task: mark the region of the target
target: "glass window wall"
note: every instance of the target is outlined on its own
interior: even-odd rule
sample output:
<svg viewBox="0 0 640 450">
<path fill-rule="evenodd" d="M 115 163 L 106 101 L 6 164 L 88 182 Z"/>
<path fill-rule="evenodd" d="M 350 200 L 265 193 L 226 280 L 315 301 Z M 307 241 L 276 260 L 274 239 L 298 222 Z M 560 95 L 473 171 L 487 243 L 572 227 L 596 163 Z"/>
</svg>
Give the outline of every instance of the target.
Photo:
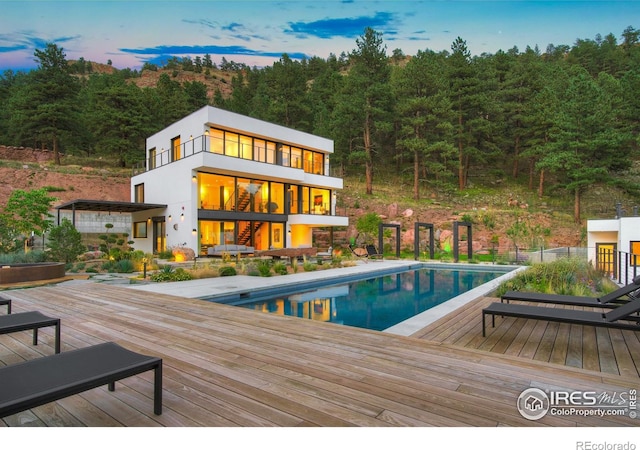
<svg viewBox="0 0 640 450">
<path fill-rule="evenodd" d="M 213 153 L 224 154 L 224 131 L 215 129 L 210 129 L 210 151 Z"/>
</svg>

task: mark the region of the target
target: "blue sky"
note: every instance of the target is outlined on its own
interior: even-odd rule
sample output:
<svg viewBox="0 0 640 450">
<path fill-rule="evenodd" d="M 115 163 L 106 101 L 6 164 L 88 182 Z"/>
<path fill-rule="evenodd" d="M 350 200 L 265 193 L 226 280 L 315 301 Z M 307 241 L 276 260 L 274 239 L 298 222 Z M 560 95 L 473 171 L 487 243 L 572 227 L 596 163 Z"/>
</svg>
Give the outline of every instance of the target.
<svg viewBox="0 0 640 450">
<path fill-rule="evenodd" d="M 51 41 L 63 48 L 69 60 L 80 58 L 105 63 L 110 59 L 115 67 L 139 69 L 145 61 L 154 62 L 171 55 L 179 57 L 210 54 L 216 64 L 223 58 L 258 66 L 270 65 L 284 53 L 293 58 L 317 56 L 325 58 L 332 54 L 348 53 L 356 47 L 356 40 L 367 26 L 381 32 L 389 55 L 397 47 L 409 56 L 420 50 L 450 50 L 451 43 L 459 36 L 466 41 L 471 54 L 492 53 L 517 46 L 520 50 L 537 45 L 543 52 L 549 43 L 572 45 L 578 39 L 594 39 L 596 35 L 613 33 L 620 43 L 623 30 L 629 26 L 640 29 L 640 1 L 567 1 L 401 0 L 389 1 L 361 0 L 198 0 L 192 1 L 112 0 L 26 0 L 14 1 L 0 0 L 0 71 L 7 69 L 19 70 L 34 67 L 34 50 Z"/>
</svg>

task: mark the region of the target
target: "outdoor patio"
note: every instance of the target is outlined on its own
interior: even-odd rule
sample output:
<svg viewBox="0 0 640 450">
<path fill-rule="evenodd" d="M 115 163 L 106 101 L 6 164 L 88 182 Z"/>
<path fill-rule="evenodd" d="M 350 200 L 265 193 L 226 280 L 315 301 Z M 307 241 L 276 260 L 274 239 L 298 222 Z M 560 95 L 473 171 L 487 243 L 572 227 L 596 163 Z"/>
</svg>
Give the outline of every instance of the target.
<svg viewBox="0 0 640 450">
<path fill-rule="evenodd" d="M 266 314 L 219 304 L 98 283 L 80 283 L 6 291 L 1 294 L 13 299 L 14 312 L 36 310 L 62 319 L 62 352 L 112 340 L 131 350 L 164 358 L 164 413 L 154 416 L 152 372 L 125 379 L 110 393 L 105 386 L 2 419 L 2 426 L 125 426 L 129 427 L 240 426 L 369 426 L 373 427 L 396 426 L 637 426 L 639 421 L 624 417 L 547 416 L 535 422 L 523 418 L 515 407 L 518 394 L 530 387 L 619 392 L 640 387 L 637 356 L 640 352 L 640 333 L 586 330 L 496 318 L 496 326 L 482 339 L 480 308 L 492 299 L 480 299 L 410 337 Z M 39 346 L 32 346 L 30 331 L 0 336 L 0 364 L 11 364 L 53 353 L 53 330 L 42 329 Z"/>
</svg>

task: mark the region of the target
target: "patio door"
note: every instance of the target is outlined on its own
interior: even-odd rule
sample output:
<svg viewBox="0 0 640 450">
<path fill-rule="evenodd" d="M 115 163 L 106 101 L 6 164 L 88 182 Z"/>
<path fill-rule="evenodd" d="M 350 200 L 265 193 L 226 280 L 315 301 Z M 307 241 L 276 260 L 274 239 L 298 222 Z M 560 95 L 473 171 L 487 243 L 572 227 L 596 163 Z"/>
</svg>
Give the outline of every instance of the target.
<svg viewBox="0 0 640 450">
<path fill-rule="evenodd" d="M 617 243 L 596 243 L 596 268 L 605 274 L 612 277 L 616 275 L 617 271 L 617 261 L 616 257 L 617 247 Z"/>
</svg>

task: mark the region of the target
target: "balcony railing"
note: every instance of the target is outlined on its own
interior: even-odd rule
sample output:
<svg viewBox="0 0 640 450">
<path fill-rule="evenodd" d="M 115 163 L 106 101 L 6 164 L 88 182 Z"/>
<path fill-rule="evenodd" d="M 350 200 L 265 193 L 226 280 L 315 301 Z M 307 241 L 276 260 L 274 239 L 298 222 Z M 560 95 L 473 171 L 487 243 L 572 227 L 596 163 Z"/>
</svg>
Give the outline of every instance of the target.
<svg viewBox="0 0 640 450">
<path fill-rule="evenodd" d="M 309 160 L 304 160 L 296 155 L 289 155 L 285 153 L 279 156 L 274 148 L 231 142 L 205 134 L 188 140 L 168 150 L 163 149 L 159 152 L 151 151 L 147 160 L 136 163 L 131 170 L 134 176 L 202 152 L 208 152 L 225 156 L 288 167 L 302 169 L 307 173 L 325 175 L 325 169 L 324 164 Z"/>
</svg>

